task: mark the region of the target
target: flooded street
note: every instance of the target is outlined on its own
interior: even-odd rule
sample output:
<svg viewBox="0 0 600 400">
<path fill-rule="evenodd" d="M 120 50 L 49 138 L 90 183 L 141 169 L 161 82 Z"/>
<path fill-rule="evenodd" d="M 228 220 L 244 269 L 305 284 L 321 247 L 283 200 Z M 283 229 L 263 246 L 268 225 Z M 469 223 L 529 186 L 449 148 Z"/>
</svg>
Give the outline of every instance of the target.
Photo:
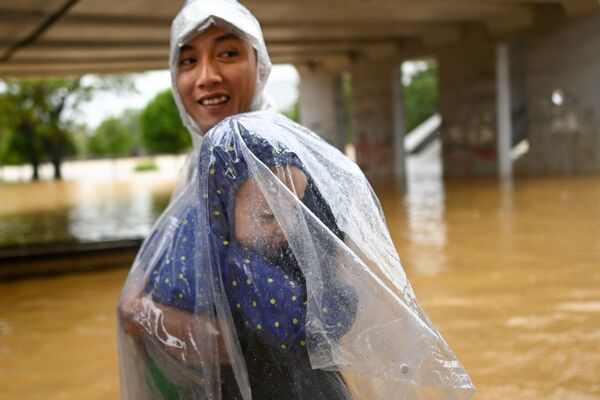
<svg viewBox="0 0 600 400">
<path fill-rule="evenodd" d="M 417 204 L 401 206 L 386 198 L 384 205 L 393 237 L 419 299 L 470 373 L 479 391 L 478 399 L 600 399 L 600 227 L 600 179 L 595 178 L 523 180 L 503 189 L 490 182 L 455 182 L 447 185 L 439 214 L 432 206 L 419 210 Z M 422 204 L 436 203 L 435 194 L 428 192 Z"/>
<path fill-rule="evenodd" d="M 59 242 L 90 242 L 144 237 L 167 204 L 174 186 L 173 180 L 184 160 L 184 156 L 162 156 L 152 159 L 158 169 L 150 172 L 134 172 L 137 163 L 136 159 L 98 160 L 68 162 L 63 166 L 65 180 L 61 182 L 45 181 L 31 183 L 25 180 L 30 174 L 27 167 L 4 167 L 9 171 L 3 171 L 4 182 L 0 181 L 0 247 Z M 48 176 L 51 171 L 43 167 L 40 174 Z"/>
<path fill-rule="evenodd" d="M 417 170 L 409 180 L 407 193 L 387 183 L 375 183 L 396 246 L 419 300 L 471 375 L 478 389 L 477 399 L 586 400 L 600 397 L 600 177 L 522 179 L 503 186 L 492 180 L 470 180 L 441 182 L 438 171 Z M 0 283 L 0 399 L 117 399 L 119 394 L 114 308 L 128 269 L 118 270 Z M 54 184 L 42 184 L 52 191 Z"/>
</svg>

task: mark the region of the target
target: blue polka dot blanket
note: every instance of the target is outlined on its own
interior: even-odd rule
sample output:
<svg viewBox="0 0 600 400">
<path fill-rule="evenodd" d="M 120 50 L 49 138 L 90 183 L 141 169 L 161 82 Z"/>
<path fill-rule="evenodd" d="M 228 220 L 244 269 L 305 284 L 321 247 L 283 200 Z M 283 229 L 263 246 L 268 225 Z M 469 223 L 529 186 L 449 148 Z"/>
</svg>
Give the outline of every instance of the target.
<svg viewBox="0 0 600 400">
<path fill-rule="evenodd" d="M 191 154 L 184 170 L 182 182 L 141 248 L 124 287 L 119 305 L 119 343 L 123 398 L 198 399 L 469 399 L 475 391 L 469 376 L 415 298 L 389 234 L 377 197 L 357 165 L 309 130 L 276 113 L 263 111 L 229 117 L 210 130 Z"/>
</svg>

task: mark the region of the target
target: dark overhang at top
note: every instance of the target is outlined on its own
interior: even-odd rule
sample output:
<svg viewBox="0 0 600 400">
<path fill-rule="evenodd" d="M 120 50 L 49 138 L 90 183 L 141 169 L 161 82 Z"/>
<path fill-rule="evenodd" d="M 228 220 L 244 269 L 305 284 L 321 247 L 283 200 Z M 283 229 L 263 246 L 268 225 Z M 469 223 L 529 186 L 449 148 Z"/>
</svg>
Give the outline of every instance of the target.
<svg viewBox="0 0 600 400">
<path fill-rule="evenodd" d="M 244 2 L 261 22 L 273 63 L 302 63 L 337 57 L 353 57 L 363 52 L 376 50 L 396 52 L 401 58 L 426 54 L 437 46 L 460 41 L 473 32 L 497 40 L 510 38 L 523 32 L 549 29 L 570 19 L 600 11 L 599 0 L 301 0 L 249 0 Z M 0 77 L 23 76 L 45 76 L 70 74 L 131 72 L 167 68 L 167 60 L 170 22 L 184 2 L 157 0 L 0 0 Z"/>
</svg>

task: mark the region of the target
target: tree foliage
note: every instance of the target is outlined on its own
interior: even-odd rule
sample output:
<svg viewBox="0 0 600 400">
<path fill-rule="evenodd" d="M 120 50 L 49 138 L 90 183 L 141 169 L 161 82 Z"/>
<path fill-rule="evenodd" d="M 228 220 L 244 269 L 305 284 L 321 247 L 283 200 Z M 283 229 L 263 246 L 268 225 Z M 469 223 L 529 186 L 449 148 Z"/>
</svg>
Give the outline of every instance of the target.
<svg viewBox="0 0 600 400">
<path fill-rule="evenodd" d="M 404 89 L 406 125 L 406 131 L 410 132 L 432 115 L 438 111 L 438 72 L 437 67 L 433 64 L 428 64 L 427 68 L 416 72 Z"/>
<path fill-rule="evenodd" d="M 142 142 L 144 146 L 149 152 L 156 153 L 178 153 L 188 148 L 191 144 L 191 139 L 189 133 L 182 124 L 179 113 L 172 95 L 171 89 L 167 89 L 157 95 L 154 99 L 150 101 L 142 112 L 141 119 Z"/>
<path fill-rule="evenodd" d="M 49 79 L 9 80 L 3 82 L 0 92 L 0 131 L 2 135 L 0 142 L 0 163 L 30 163 L 33 169 L 33 180 L 39 179 L 38 168 L 41 162 L 50 161 L 54 168 L 54 179 L 62 179 L 61 166 L 64 158 L 77 152 L 72 132 L 73 125 L 70 114 L 77 110 L 79 105 L 90 100 L 93 92 L 97 90 L 120 89 L 132 86 L 126 78 L 98 78 L 92 81 L 79 78 Z"/>
<path fill-rule="evenodd" d="M 96 129 L 94 133 L 89 139 L 87 145 L 87 150 L 89 155 L 97 156 L 114 157 L 131 156 L 139 154 L 141 149 L 140 138 L 141 134 L 140 115 L 140 111 L 129 109 L 124 112 L 118 117 L 110 117 L 105 119 Z"/>
<path fill-rule="evenodd" d="M 60 166 L 61 160 L 74 149 L 72 140 L 61 118 L 65 108 L 69 106 L 68 101 L 72 99 L 71 93 L 75 93 L 83 98 L 89 94 L 81 87 L 79 79 L 63 79 L 59 80 L 12 80 L 4 82 L 5 89 L 1 96 L 0 106 L 3 108 L 0 112 L 4 115 L 3 122 L 3 129 L 9 138 L 8 145 L 3 161 L 13 162 L 26 161 L 33 166 L 33 179 L 38 179 L 38 167 L 41 162 L 50 160 L 54 167 L 56 180 L 61 178 Z"/>
</svg>

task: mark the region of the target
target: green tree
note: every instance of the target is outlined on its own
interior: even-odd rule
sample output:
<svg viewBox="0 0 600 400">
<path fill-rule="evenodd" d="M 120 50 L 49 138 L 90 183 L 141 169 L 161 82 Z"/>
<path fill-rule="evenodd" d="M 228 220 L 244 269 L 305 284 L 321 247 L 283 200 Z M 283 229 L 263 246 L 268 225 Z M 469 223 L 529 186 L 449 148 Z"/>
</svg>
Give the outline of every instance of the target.
<svg viewBox="0 0 600 400">
<path fill-rule="evenodd" d="M 140 125 L 139 121 L 140 115 L 138 110 L 127 110 L 118 117 L 110 117 L 104 120 L 96 129 L 94 133 L 89 139 L 87 145 L 88 154 L 95 156 L 122 157 L 139 154 L 140 150 Z"/>
<path fill-rule="evenodd" d="M 33 171 L 32 179 L 39 179 L 38 168 L 41 162 L 49 160 L 54 168 L 54 179 L 62 179 L 61 166 L 64 158 L 75 153 L 76 147 L 71 131 L 73 125 L 69 114 L 77 110 L 79 105 L 90 100 L 93 92 L 99 90 L 132 88 L 131 82 L 124 78 L 107 77 L 90 81 L 81 78 L 13 80 L 4 81 L 0 93 L 0 115 L 3 115 L 2 122 L 3 134 L 7 135 L 7 148 L 4 152 L 4 162 L 20 162 L 25 161 L 32 165 Z"/>
<path fill-rule="evenodd" d="M 404 87 L 406 125 L 407 132 L 411 131 L 439 110 L 438 109 L 438 72 L 437 67 L 433 64 L 429 64 L 426 69 L 420 70 L 413 75 L 409 83 Z"/>
<path fill-rule="evenodd" d="M 111 117 L 106 119 L 99 125 L 94 134 L 90 139 L 88 143 L 88 150 L 90 155 L 116 157 L 129 155 L 131 149 L 132 141 L 121 120 L 116 117 Z"/>
<path fill-rule="evenodd" d="M 191 139 L 189 134 L 181 122 L 180 116 L 172 95 L 171 88 L 159 93 L 159 94 L 147 104 L 141 115 L 142 139 L 145 149 L 152 153 L 177 153 L 183 151 L 191 145 Z"/>
<path fill-rule="evenodd" d="M 143 154 L 144 150 L 142 140 L 142 135 L 141 114 L 142 110 L 136 109 L 127 109 L 122 113 L 120 118 L 123 125 L 128 134 L 131 141 L 130 155 L 135 156 Z"/>
<path fill-rule="evenodd" d="M 10 81 L 3 84 L 4 90 L 0 96 L 0 110 L 2 130 L 5 137 L 5 147 L 2 161 L 6 164 L 13 164 L 30 163 L 33 169 L 33 179 L 37 181 L 39 177 L 38 168 L 40 163 L 44 161 L 45 155 L 41 138 L 40 119 L 36 105 L 36 100 L 39 96 L 39 91 L 34 85 L 26 84 L 21 85 Z"/>
</svg>

